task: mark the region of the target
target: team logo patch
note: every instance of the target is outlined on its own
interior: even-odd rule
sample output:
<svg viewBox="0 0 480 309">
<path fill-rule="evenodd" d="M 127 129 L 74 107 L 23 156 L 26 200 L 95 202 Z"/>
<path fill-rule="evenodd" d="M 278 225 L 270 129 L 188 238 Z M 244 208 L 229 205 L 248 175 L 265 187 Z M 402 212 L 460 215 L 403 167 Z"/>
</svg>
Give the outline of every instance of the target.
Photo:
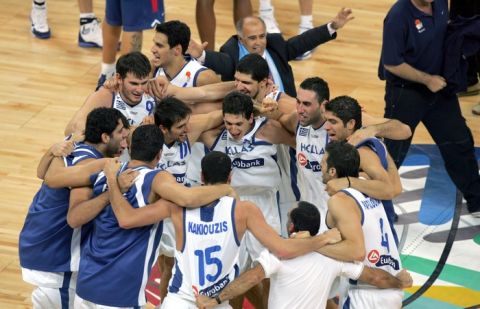
<svg viewBox="0 0 480 309">
<path fill-rule="evenodd" d="M 367 256 L 368 261 L 373 264 L 377 263 L 380 258 L 380 255 L 378 251 L 374 249 L 369 252 Z"/>
<path fill-rule="evenodd" d="M 299 130 L 299 135 L 302 136 L 307 136 L 308 134 L 308 130 L 309 132 L 308 128 L 306 128 L 300 127 Z"/>
<path fill-rule="evenodd" d="M 378 261 L 375 265 L 375 266 L 380 267 L 385 266 L 389 266 L 396 270 L 398 270 L 400 269 L 398 260 L 389 255 L 381 255 L 379 260 Z"/>
<path fill-rule="evenodd" d="M 307 158 L 306 157 L 303 153 L 299 152 L 301 153 L 298 153 L 297 158 L 298 161 L 301 166 L 305 166 L 308 162 Z"/>
<path fill-rule="evenodd" d="M 415 22 L 415 26 L 417 29 L 419 33 L 421 33 L 425 31 L 425 29 L 422 22 L 418 19 L 416 19 Z"/>
</svg>

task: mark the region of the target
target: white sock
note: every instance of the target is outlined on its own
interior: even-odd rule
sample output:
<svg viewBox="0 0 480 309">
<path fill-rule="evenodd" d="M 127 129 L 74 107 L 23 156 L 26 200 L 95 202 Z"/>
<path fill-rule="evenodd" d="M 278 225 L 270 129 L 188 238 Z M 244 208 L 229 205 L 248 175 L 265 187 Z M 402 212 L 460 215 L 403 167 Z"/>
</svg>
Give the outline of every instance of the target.
<svg viewBox="0 0 480 309">
<path fill-rule="evenodd" d="M 300 20 L 299 28 L 304 28 L 309 29 L 313 28 L 313 19 L 312 15 L 301 15 Z"/>
<path fill-rule="evenodd" d="M 268 11 L 272 9 L 273 9 L 273 7 L 271 3 L 271 0 L 260 0 L 259 3 L 259 11 Z"/>
<path fill-rule="evenodd" d="M 41 7 L 45 6 L 45 0 L 35 0 L 32 2 L 33 6 L 37 7 Z"/>
<path fill-rule="evenodd" d="M 115 63 L 110 64 L 102 63 L 101 66 L 101 74 L 102 74 L 106 75 L 107 79 L 111 77 L 115 74 Z"/>
<path fill-rule="evenodd" d="M 85 18 L 94 18 L 96 17 L 95 13 L 91 12 L 89 13 L 80 13 L 80 19 Z"/>
</svg>

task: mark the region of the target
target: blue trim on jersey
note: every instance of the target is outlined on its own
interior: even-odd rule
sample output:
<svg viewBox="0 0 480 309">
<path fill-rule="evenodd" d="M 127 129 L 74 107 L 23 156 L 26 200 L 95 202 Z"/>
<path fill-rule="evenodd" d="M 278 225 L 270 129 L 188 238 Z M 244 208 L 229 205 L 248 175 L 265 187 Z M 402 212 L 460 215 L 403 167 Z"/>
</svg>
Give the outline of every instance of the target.
<svg viewBox="0 0 480 309">
<path fill-rule="evenodd" d="M 239 245 L 240 247 L 240 241 L 238 237 L 235 221 L 235 216 L 236 200 L 234 199 L 232 204 L 231 213 L 231 219 L 234 236 L 235 241 L 238 247 Z"/>
<path fill-rule="evenodd" d="M 183 275 L 179 267 L 178 266 L 178 262 L 176 258 L 175 259 L 175 273 L 168 288 L 168 292 L 173 293 L 178 293 L 179 290 L 182 285 L 183 279 Z"/>
<path fill-rule="evenodd" d="M 199 73 L 200 73 L 207 70 L 207 68 L 202 68 L 198 70 L 195 74 L 193 81 L 193 86 L 196 87 L 197 85 L 197 80 Z"/>
<path fill-rule="evenodd" d="M 59 289 L 60 293 L 61 303 L 62 309 L 69 309 L 69 292 L 70 282 L 72 274 L 72 272 L 64 272 L 64 277 L 62 285 L 63 286 Z"/>
<path fill-rule="evenodd" d="M 240 274 L 240 270 L 238 264 L 235 264 L 234 266 L 235 273 L 234 275 L 236 279 Z"/>
<path fill-rule="evenodd" d="M 292 190 L 296 201 L 299 201 L 301 196 L 300 195 L 300 191 L 298 185 L 297 179 L 298 175 L 298 170 L 296 156 L 296 151 L 294 148 L 290 147 L 289 146 L 290 164 L 290 181 Z"/>
<path fill-rule="evenodd" d="M 350 309 L 350 298 L 348 295 L 344 303 L 343 308 L 344 309 Z"/>
<path fill-rule="evenodd" d="M 363 227 L 364 219 L 364 212 L 362 207 L 354 196 L 349 192 L 345 190 L 340 190 L 340 192 L 342 192 L 350 196 L 355 202 L 359 208 L 361 212 L 361 224 Z"/>
<path fill-rule="evenodd" d="M 186 208 L 183 208 L 183 212 L 182 210 L 183 216 L 183 245 L 181 251 L 183 254 L 186 244 L 186 236 L 187 230 L 186 232 L 187 227 L 186 222 Z"/>
<path fill-rule="evenodd" d="M 170 81 L 174 79 L 182 72 L 184 68 L 188 65 L 189 61 L 186 61 L 186 62 L 176 74 L 172 77 L 168 76 L 165 70 L 164 71 L 165 75 L 169 80 Z M 182 87 L 186 87 L 184 84 Z"/>
<path fill-rule="evenodd" d="M 212 145 L 209 150 L 209 152 L 214 150 L 219 141 L 220 141 L 225 134 L 226 137 L 227 131 L 228 130 L 224 129 L 223 130 L 217 137 Z M 226 151 L 225 149 L 225 153 L 227 153 Z"/>
<path fill-rule="evenodd" d="M 213 221 L 215 206 L 218 204 L 219 200 L 212 202 L 210 205 L 201 207 L 200 210 L 200 220 L 203 222 L 209 222 Z"/>
<path fill-rule="evenodd" d="M 369 148 L 374 152 L 376 153 L 380 160 L 383 167 L 387 170 L 388 168 L 387 154 L 386 149 L 384 145 L 379 139 L 375 138 L 369 138 L 362 141 L 355 146 L 357 149 L 364 146 Z"/>
</svg>

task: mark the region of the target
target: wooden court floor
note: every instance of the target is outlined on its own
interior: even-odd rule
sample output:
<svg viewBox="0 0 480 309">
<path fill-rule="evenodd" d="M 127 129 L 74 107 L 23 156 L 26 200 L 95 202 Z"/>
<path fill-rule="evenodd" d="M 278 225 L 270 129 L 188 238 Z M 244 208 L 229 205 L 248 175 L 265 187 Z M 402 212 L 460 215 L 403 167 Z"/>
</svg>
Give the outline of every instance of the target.
<svg viewBox="0 0 480 309">
<path fill-rule="evenodd" d="M 28 20 L 31 7 L 30 1 L 2 0 L 0 4 L 0 208 L 2 213 L 0 217 L 0 308 L 29 308 L 31 287 L 22 281 L 19 267 L 18 252 L 18 235 L 30 202 L 41 182 L 36 177 L 36 166 L 40 157 L 51 144 L 62 139 L 64 127 L 75 111 L 94 88 L 100 68 L 101 51 L 97 49 L 82 49 L 77 46 L 78 22 L 77 2 L 72 0 L 48 0 L 49 22 L 53 36 L 48 40 L 40 40 L 32 37 Z M 381 39 L 383 18 L 393 0 L 346 0 L 340 1 L 322 0 L 314 2 L 314 24 L 319 25 L 329 21 L 341 6 L 351 7 L 356 18 L 340 31 L 337 39 L 316 49 L 311 59 L 292 63 L 297 83 L 310 76 L 320 76 L 329 82 L 332 96 L 349 95 L 357 98 L 370 114 L 383 115 L 383 84 L 376 76 Z M 297 2 L 292 0 L 271 0 L 276 8 L 276 15 L 284 35 L 288 37 L 297 34 L 299 16 Z M 168 19 L 180 19 L 191 25 L 193 37 L 198 38 L 194 20 L 195 0 L 164 0 Z M 235 31 L 232 22 L 232 1 L 223 0 L 216 3 L 217 21 L 217 48 Z M 480 146 L 480 117 L 471 115 L 471 107 L 480 101 L 480 96 L 461 99 L 462 111 L 475 137 L 476 146 Z M 422 127 L 416 131 L 414 143 L 431 143 L 431 139 Z M 148 56 L 152 38 L 152 31 L 145 33 L 143 50 Z M 94 0 L 95 11 L 101 18 L 104 8 L 104 1 Z M 252 0 L 254 8 L 258 7 L 258 0 Z"/>
</svg>

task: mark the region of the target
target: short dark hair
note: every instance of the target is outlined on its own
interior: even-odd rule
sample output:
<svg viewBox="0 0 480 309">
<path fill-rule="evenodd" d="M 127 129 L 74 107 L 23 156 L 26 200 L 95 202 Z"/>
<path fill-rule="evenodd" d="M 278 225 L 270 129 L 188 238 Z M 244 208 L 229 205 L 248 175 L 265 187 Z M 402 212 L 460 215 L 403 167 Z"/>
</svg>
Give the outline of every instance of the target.
<svg viewBox="0 0 480 309">
<path fill-rule="evenodd" d="M 170 130 L 175 123 L 184 119 L 192 113 L 191 108 L 187 104 L 180 100 L 176 98 L 172 97 L 167 97 L 156 103 L 154 114 L 154 121 L 157 126 L 162 125 L 165 129 Z"/>
<path fill-rule="evenodd" d="M 130 150 L 130 155 L 132 160 L 137 160 L 145 162 L 150 162 L 155 159 L 155 156 L 159 153 L 163 146 L 164 142 L 164 138 L 162 132 L 158 126 L 151 124 L 149 125 L 142 125 L 136 128 L 132 135 L 131 145 Z"/>
<path fill-rule="evenodd" d="M 226 114 L 243 115 L 246 119 L 250 118 L 253 112 L 253 102 L 251 98 L 247 95 L 237 91 L 234 91 L 227 94 L 223 100 L 222 109 L 224 115 Z"/>
<path fill-rule="evenodd" d="M 171 20 L 173 21 L 168 21 L 164 23 L 159 24 L 155 27 L 156 32 L 162 33 L 167 36 L 169 47 L 172 48 L 180 44 L 182 49 L 182 54 L 185 54 L 188 48 L 190 40 L 191 34 L 190 28 L 184 23 L 178 20 Z"/>
<path fill-rule="evenodd" d="M 117 61 L 116 66 L 116 71 L 122 79 L 126 78 L 127 73 L 132 73 L 135 77 L 140 78 L 148 77 L 151 71 L 151 65 L 149 59 L 145 55 L 140 52 L 135 51 L 121 56 Z"/>
<path fill-rule="evenodd" d="M 333 141 L 328 144 L 327 145 L 325 150 L 328 155 L 326 161 L 328 169 L 334 167 L 336 170 L 337 175 L 339 178 L 348 176 L 353 177 L 359 177 L 360 159 L 359 154 L 357 150 L 354 146 L 350 144 L 345 141 Z M 322 171 L 325 173 L 326 171 Z"/>
<path fill-rule="evenodd" d="M 327 82 L 319 77 L 311 77 L 306 79 L 300 84 L 300 88 L 301 88 L 305 90 L 309 90 L 315 92 L 318 102 L 321 103 L 325 100 L 329 100 L 330 98 L 329 87 Z"/>
<path fill-rule="evenodd" d="M 90 143 L 97 144 L 102 142 L 102 134 L 105 133 L 111 136 L 118 124 L 119 119 L 127 130 L 129 128 L 129 124 L 126 118 L 119 110 L 112 108 L 103 107 L 99 107 L 91 111 L 88 115 L 86 120 L 85 129 L 85 141 Z"/>
<path fill-rule="evenodd" d="M 223 184 L 227 183 L 231 170 L 231 160 L 227 154 L 217 151 L 212 151 L 207 154 L 202 158 L 201 163 L 202 175 L 206 184 L 214 185 L 212 184 Z"/>
<path fill-rule="evenodd" d="M 326 103 L 325 110 L 333 113 L 336 117 L 340 118 L 345 126 L 349 120 L 355 120 L 354 130 L 359 130 L 362 126 L 362 119 L 361 108 L 357 100 L 351 97 L 347 96 L 339 96 Z"/>
<path fill-rule="evenodd" d="M 256 81 L 259 82 L 269 77 L 269 69 L 267 61 L 261 56 L 257 54 L 252 53 L 245 56 L 239 61 L 236 67 L 236 71 L 240 73 L 251 75 L 251 78 Z"/>
<path fill-rule="evenodd" d="M 290 212 L 290 219 L 292 223 L 294 228 L 294 232 L 305 231 L 309 231 L 311 236 L 317 235 L 320 225 L 321 217 L 319 211 L 316 206 L 310 203 L 303 201 L 299 201 L 297 207 L 293 208 Z"/>
</svg>

